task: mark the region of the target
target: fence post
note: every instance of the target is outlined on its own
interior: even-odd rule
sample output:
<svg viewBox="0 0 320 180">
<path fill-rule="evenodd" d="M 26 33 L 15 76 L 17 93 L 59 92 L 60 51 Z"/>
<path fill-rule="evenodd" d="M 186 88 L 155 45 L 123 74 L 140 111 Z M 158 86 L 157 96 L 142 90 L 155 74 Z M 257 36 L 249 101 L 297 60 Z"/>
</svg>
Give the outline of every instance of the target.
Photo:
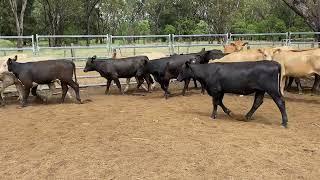
<svg viewBox="0 0 320 180">
<path fill-rule="evenodd" d="M 173 55 L 175 51 L 174 48 L 175 39 L 174 38 L 174 34 L 169 34 L 169 41 L 171 50 L 170 55 Z"/>
<path fill-rule="evenodd" d="M 228 43 L 227 44 L 231 43 L 229 42 L 232 41 L 232 33 L 227 33 Z"/>
<path fill-rule="evenodd" d="M 107 34 L 107 55 L 109 58 L 111 50 L 112 39 L 112 35 Z"/>
<path fill-rule="evenodd" d="M 36 45 L 35 50 L 38 55 L 39 53 L 39 49 L 40 51 L 39 44 L 39 36 L 37 33 L 35 39 L 36 40 L 35 43 L 35 47 Z"/>
<path fill-rule="evenodd" d="M 287 46 L 291 46 L 291 32 L 288 32 L 287 36 L 288 36 L 287 40 L 288 38 L 287 42 Z"/>
<path fill-rule="evenodd" d="M 72 44 L 71 42 L 71 50 L 70 48 L 71 56 L 71 57 L 75 57 L 75 51 L 73 47 L 72 46 L 74 46 L 73 42 Z M 72 61 L 74 61 L 74 58 L 72 58 Z"/>
<path fill-rule="evenodd" d="M 225 41 L 224 45 L 228 45 L 229 43 L 229 33 L 226 33 L 225 36 Z"/>
<path fill-rule="evenodd" d="M 35 48 L 34 39 L 34 35 L 31 36 L 32 42 L 32 48 L 33 54 L 34 56 L 36 52 Z"/>
</svg>

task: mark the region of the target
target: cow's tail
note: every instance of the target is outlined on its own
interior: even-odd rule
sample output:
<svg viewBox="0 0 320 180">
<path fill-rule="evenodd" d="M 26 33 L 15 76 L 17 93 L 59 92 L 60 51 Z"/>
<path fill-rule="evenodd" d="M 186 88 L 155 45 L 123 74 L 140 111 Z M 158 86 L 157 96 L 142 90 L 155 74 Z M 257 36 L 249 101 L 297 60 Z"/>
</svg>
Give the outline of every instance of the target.
<svg viewBox="0 0 320 180">
<path fill-rule="evenodd" d="M 75 78 L 74 76 L 75 80 L 75 82 L 78 83 L 77 80 L 76 71 L 76 67 L 74 62 L 72 62 L 73 70 Z"/>
<path fill-rule="evenodd" d="M 282 89 L 283 88 L 282 85 L 282 69 L 281 64 L 278 64 L 278 87 L 279 95 L 280 93 L 283 97 L 284 93 Z"/>
</svg>

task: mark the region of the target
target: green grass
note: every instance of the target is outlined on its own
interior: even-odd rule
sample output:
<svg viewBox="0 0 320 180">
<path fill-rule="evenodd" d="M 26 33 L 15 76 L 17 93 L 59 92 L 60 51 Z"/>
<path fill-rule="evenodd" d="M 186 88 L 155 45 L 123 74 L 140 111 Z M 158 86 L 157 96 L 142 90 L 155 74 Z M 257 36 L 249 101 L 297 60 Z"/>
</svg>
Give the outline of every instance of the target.
<svg viewBox="0 0 320 180">
<path fill-rule="evenodd" d="M 15 45 L 12 41 L 1 39 L 0 40 L 0 48 L 14 48 L 15 46 Z"/>
</svg>

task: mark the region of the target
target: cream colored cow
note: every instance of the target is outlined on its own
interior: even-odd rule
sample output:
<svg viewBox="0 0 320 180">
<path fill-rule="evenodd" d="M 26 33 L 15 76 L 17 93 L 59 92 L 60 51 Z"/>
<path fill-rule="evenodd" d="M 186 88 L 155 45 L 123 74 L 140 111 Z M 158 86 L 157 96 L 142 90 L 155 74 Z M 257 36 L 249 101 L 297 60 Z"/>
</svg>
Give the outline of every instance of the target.
<svg viewBox="0 0 320 180">
<path fill-rule="evenodd" d="M 248 42 L 244 42 L 240 40 L 236 40 L 238 41 L 233 42 L 228 45 L 225 45 L 224 48 L 224 53 L 232 53 L 242 51 L 245 46 L 248 45 Z"/>
</svg>

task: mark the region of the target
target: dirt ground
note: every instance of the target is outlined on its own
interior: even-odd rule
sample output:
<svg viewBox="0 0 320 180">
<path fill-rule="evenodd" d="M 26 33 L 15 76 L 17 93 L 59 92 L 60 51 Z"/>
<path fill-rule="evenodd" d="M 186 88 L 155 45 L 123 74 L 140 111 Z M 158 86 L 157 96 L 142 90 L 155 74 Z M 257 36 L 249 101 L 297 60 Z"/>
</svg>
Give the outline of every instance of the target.
<svg viewBox="0 0 320 180">
<path fill-rule="evenodd" d="M 175 87 L 171 88 L 174 96 L 167 100 L 163 99 L 163 92 L 158 90 L 150 94 L 134 90 L 122 97 L 113 86 L 112 95 L 108 96 L 104 95 L 104 88 L 97 88 L 81 89 L 82 99 L 89 99 L 93 101 L 80 105 L 70 102 L 66 104 L 60 104 L 53 102 L 48 105 L 31 102 L 31 106 L 19 110 L 17 102 L 12 102 L 4 108 L 0 108 L 0 179 L 7 179 L 320 179 L 320 96 L 302 95 L 287 93 L 286 98 L 287 111 L 289 118 L 289 128 L 285 129 L 280 126 L 280 113 L 271 99 L 266 98 L 263 104 L 254 116 L 254 120 L 247 122 L 242 121 L 242 117 L 251 107 L 253 100 L 252 96 L 243 97 L 228 95 L 223 99 L 225 103 L 236 115 L 228 118 L 219 107 L 217 120 L 209 119 L 212 109 L 211 98 L 207 95 L 200 95 L 199 90 L 191 90 L 185 98 L 180 95 L 181 90 Z"/>
</svg>

